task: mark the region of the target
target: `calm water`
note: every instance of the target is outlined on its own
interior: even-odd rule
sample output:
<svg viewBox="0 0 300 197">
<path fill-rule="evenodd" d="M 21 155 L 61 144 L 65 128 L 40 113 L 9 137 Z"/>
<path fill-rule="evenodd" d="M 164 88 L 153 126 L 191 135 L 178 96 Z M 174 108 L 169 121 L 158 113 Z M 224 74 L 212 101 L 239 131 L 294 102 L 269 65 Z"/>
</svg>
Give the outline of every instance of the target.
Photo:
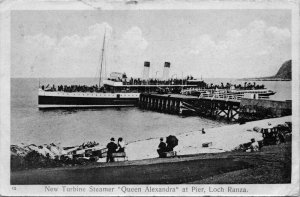
<svg viewBox="0 0 300 197">
<path fill-rule="evenodd" d="M 102 144 L 106 144 L 111 137 L 122 137 L 128 142 L 164 136 L 171 134 L 177 134 L 199 129 L 216 127 L 224 125 L 224 123 L 198 117 L 183 117 L 142 110 L 133 107 L 117 109 L 110 108 L 89 110 L 58 110 L 42 111 L 38 110 L 37 106 L 38 96 L 37 98 L 39 79 L 11 79 L 11 144 L 28 143 L 41 144 L 48 143 L 60 143 L 64 146 L 77 145 L 87 141 L 96 141 Z M 291 82 L 262 82 L 269 88 L 278 92 L 275 98 L 282 100 L 291 99 Z M 89 85 L 96 84 L 98 80 L 81 78 L 79 79 L 46 79 L 40 80 L 40 84 L 84 84 Z M 232 80 L 223 79 L 223 82 L 232 82 Z M 219 83 L 215 78 L 214 82 Z M 213 81 L 208 79 L 208 82 Z"/>
</svg>

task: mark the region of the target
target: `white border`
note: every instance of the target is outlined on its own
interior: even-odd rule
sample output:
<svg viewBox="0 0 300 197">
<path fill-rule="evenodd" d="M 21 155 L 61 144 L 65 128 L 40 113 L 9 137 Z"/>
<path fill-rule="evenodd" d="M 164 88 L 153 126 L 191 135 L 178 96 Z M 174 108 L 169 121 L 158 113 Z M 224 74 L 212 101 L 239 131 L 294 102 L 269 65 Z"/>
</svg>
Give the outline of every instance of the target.
<svg viewBox="0 0 300 197">
<path fill-rule="evenodd" d="M 13 10 L 95 10 L 99 9 L 104 10 L 137 10 L 160 9 L 288 9 L 292 10 L 292 33 L 293 85 L 292 89 L 293 109 L 293 123 L 294 131 L 299 131 L 299 37 L 299 5 L 297 1 L 277 1 L 273 0 L 243 2 L 221 1 L 216 2 L 206 1 L 199 2 L 194 0 L 188 1 L 164 1 L 159 3 L 152 1 L 135 1 L 139 3 L 125 3 L 129 0 L 100 1 L 96 2 L 87 0 L 77 1 L 31 1 L 15 1 L 4 1 L 0 4 L 1 12 L 1 24 L 0 29 L 1 33 L 0 48 L 0 81 L 1 85 L 0 90 L 0 110 L 1 153 L 0 178 L 1 176 L 0 191 L 0 195 L 95 195 L 155 195 L 176 195 L 180 196 L 187 195 L 221 195 L 221 194 L 182 193 L 169 193 L 165 194 L 161 193 L 129 193 L 125 194 L 121 192 L 111 193 L 64 193 L 60 192 L 56 193 L 45 193 L 44 186 L 18 186 L 15 192 L 10 185 L 10 168 L 9 164 L 10 152 L 9 148 L 10 142 L 10 48 L 10 12 Z M 241 193 L 223 193 L 222 195 L 233 196 L 231 195 L 270 196 L 296 195 L 299 194 L 299 132 L 294 132 L 292 150 L 293 161 L 292 184 L 283 184 L 243 185 L 235 185 L 238 186 L 246 186 L 249 192 L 245 194 Z M 171 185 L 179 188 L 196 186 L 194 185 Z M 213 185 L 200 185 L 206 188 Z M 145 188 L 146 184 L 139 187 Z M 116 188 L 120 185 L 111 186 Z M 90 186 L 81 186 L 85 188 Z"/>
</svg>

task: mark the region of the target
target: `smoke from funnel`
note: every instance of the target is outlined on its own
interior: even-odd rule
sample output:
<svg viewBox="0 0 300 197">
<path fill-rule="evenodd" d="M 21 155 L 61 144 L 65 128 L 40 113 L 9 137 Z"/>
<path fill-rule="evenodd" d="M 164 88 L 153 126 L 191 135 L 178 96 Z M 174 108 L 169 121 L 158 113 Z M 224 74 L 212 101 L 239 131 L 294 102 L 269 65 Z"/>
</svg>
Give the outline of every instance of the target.
<svg viewBox="0 0 300 197">
<path fill-rule="evenodd" d="M 165 62 L 164 64 L 163 75 L 162 79 L 164 80 L 168 80 L 169 78 L 170 64 L 170 62 Z"/>
</svg>

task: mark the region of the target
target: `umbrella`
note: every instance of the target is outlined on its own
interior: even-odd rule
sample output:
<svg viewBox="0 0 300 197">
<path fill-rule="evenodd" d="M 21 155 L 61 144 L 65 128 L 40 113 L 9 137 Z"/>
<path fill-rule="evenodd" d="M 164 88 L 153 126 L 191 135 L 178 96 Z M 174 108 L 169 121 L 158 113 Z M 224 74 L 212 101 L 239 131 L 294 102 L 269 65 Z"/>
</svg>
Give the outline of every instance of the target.
<svg viewBox="0 0 300 197">
<path fill-rule="evenodd" d="M 166 138 L 166 143 L 169 145 L 167 146 L 173 149 L 175 146 L 179 145 L 178 144 L 178 138 L 177 140 L 176 136 L 170 135 Z"/>
</svg>

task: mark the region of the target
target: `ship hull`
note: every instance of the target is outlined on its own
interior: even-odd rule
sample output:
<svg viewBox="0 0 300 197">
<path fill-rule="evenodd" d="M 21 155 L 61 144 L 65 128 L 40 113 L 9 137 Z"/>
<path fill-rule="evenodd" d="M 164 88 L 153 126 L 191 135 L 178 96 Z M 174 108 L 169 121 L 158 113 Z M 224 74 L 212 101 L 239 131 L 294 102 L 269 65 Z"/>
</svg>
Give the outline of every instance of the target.
<svg viewBox="0 0 300 197">
<path fill-rule="evenodd" d="M 275 92 L 269 92 L 267 93 L 259 93 L 260 96 L 271 96 L 277 93 Z"/>
<path fill-rule="evenodd" d="M 139 94 L 136 93 L 132 94 L 123 93 L 119 94 L 115 93 L 114 94 L 104 93 L 100 94 L 86 93 L 66 93 L 58 92 L 60 93 L 54 92 L 40 92 L 38 98 L 38 105 L 39 109 L 60 108 L 91 108 L 114 107 L 128 107 L 137 105 L 139 98 Z"/>
</svg>

